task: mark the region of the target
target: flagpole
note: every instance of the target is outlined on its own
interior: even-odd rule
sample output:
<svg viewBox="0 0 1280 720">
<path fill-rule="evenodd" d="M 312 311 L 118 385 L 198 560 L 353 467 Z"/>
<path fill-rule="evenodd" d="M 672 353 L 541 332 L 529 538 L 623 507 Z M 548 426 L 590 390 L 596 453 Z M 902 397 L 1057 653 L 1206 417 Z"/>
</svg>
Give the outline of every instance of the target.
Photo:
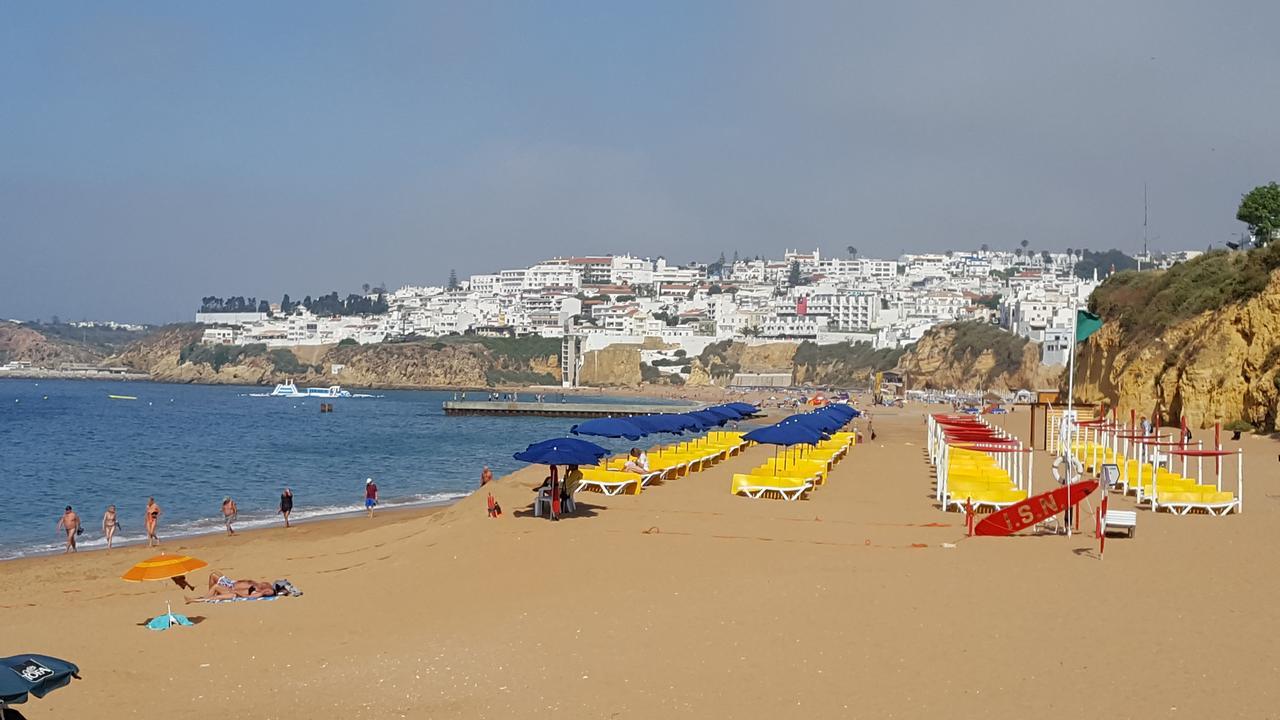
<svg viewBox="0 0 1280 720">
<path fill-rule="evenodd" d="M 1072 313 L 1071 312 L 1072 321 L 1070 337 L 1069 376 L 1068 403 L 1068 411 L 1073 410 L 1074 382 L 1074 374 L 1075 358 L 1077 347 L 1079 306 L 1078 305 L 1078 289 L 1073 292 Z"/>
<path fill-rule="evenodd" d="M 1072 438 L 1075 421 L 1073 406 L 1074 394 L 1074 370 L 1077 345 L 1079 311 L 1078 306 L 1078 286 L 1073 290 L 1072 307 L 1072 321 L 1070 337 L 1068 404 L 1066 416 L 1067 427 L 1065 448 L 1067 481 L 1066 486 L 1068 491 L 1066 503 L 1069 509 L 1071 501 L 1071 489 L 1074 473 L 1074 451 L 1072 447 Z M 1064 517 L 1067 538 L 1071 536 L 1071 513 L 1067 512 Z"/>
</svg>

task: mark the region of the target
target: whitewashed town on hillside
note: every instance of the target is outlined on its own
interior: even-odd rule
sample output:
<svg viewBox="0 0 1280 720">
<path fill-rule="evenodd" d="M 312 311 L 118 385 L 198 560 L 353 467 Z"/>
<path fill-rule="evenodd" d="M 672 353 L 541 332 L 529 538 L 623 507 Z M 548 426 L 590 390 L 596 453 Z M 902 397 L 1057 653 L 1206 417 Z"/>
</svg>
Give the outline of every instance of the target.
<svg viewBox="0 0 1280 720">
<path fill-rule="evenodd" d="M 271 347 L 382 342 L 408 338 L 462 335 L 571 337 L 580 352 L 657 337 L 695 354 L 712 342 L 731 339 L 752 343 L 807 340 L 821 344 L 867 342 L 877 349 L 902 347 L 919 339 L 931 326 L 959 320 L 986 321 L 1040 343 L 1045 365 L 1064 364 L 1073 314 L 1110 268 L 1078 274 L 1079 252 L 987 251 L 908 254 L 892 260 L 864 258 L 850 247 L 843 256 L 828 257 L 815 250 L 787 250 L 780 259 L 724 257 L 710 263 L 670 264 L 665 260 L 619 255 L 553 258 L 530 266 L 456 278 L 441 286 L 408 286 L 392 291 L 366 286 L 359 298 L 375 311 L 365 313 L 331 312 L 337 294 L 327 303 L 260 304 L 253 312 L 227 312 L 205 306 L 195 319 L 208 326 L 202 339 L 208 344 L 264 344 Z M 1162 256 L 1157 263 L 1168 265 L 1200 253 L 1186 252 Z"/>
</svg>

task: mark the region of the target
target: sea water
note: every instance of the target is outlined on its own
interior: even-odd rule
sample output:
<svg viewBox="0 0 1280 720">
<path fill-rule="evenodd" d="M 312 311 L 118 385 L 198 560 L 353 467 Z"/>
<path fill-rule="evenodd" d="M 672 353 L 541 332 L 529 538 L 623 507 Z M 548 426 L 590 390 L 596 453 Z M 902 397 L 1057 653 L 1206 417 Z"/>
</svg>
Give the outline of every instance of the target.
<svg viewBox="0 0 1280 720">
<path fill-rule="evenodd" d="M 373 398 L 304 399 L 251 396 L 264 388 L 99 381 L 0 379 L 0 559 L 62 549 L 65 536 L 55 528 L 66 504 L 75 507 L 86 530 L 79 540 L 82 548 L 102 547 L 101 517 L 107 506 L 115 503 L 122 528 L 117 543 L 143 539 L 143 518 L 147 497 L 154 496 L 163 510 L 159 530 L 160 539 L 222 530 L 221 501 L 229 495 L 239 504 L 238 529 L 280 523 L 277 506 L 285 486 L 294 492 L 293 521 L 362 509 L 365 479 L 372 476 L 380 489 L 380 507 L 449 502 L 477 489 L 482 466 L 488 465 L 496 478 L 524 466 L 511 456 L 533 442 L 568 434 L 572 418 L 445 416 L 441 405 L 453 392 L 372 390 Z M 570 402 L 601 402 L 608 398 L 568 396 Z M 629 442 L 600 440 L 601 444 L 619 451 Z M 320 413 L 320 402 L 333 403 L 333 413 Z M 133 396 L 136 400 L 110 399 L 109 395 Z M 559 394 L 550 392 L 546 401 L 558 402 Z M 484 399 L 484 393 L 469 393 L 468 399 Z"/>
</svg>

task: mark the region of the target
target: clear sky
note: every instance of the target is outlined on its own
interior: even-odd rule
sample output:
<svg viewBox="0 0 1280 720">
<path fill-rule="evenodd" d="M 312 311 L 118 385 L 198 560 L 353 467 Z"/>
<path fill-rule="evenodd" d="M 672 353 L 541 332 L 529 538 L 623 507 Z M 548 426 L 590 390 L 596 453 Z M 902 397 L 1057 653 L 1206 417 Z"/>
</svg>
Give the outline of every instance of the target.
<svg viewBox="0 0 1280 720">
<path fill-rule="evenodd" d="M 464 277 L 560 254 L 627 251 L 683 261 L 731 253 L 777 255 L 789 246 L 888 257 L 906 251 L 1030 244 L 1033 249 L 1142 247 L 1142 183 L 1149 183 L 1153 246 L 1172 250 L 1221 244 L 1243 228 L 1233 217 L 1241 194 L 1280 175 L 1280 2 L 761 2 L 542 2 L 0 3 L 0 317 L 170 321 L 190 318 L 202 295 L 295 296 L 358 291 L 360 284 L 442 284 L 453 267 Z"/>
</svg>

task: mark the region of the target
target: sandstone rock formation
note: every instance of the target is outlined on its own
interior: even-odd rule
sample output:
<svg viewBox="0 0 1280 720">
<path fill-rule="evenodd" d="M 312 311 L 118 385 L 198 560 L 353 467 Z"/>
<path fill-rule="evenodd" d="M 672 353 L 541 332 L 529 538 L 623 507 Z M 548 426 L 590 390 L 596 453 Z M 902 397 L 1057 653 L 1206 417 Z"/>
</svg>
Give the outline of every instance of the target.
<svg viewBox="0 0 1280 720">
<path fill-rule="evenodd" d="M 1013 336 L 1002 330 L 990 326 L 985 330 L 978 327 L 979 323 L 956 323 L 938 326 L 930 330 L 902 356 L 897 369 L 909 389 L 949 389 L 1004 392 L 1045 387 L 1056 387 L 1063 368 L 1041 366 L 1039 344 Z"/>
<path fill-rule="evenodd" d="M 1104 327 L 1083 345 L 1077 358 L 1076 399 L 1110 404 L 1126 416 L 1130 408 L 1151 418 L 1157 414 L 1173 425 L 1184 414 L 1193 427 L 1208 427 L 1217 422 L 1246 421 L 1261 429 L 1280 430 L 1277 408 L 1280 393 L 1280 275 L 1273 275 L 1267 289 L 1257 296 L 1166 327 L 1156 335 L 1126 331 L 1122 324 L 1104 319 Z"/>
</svg>

